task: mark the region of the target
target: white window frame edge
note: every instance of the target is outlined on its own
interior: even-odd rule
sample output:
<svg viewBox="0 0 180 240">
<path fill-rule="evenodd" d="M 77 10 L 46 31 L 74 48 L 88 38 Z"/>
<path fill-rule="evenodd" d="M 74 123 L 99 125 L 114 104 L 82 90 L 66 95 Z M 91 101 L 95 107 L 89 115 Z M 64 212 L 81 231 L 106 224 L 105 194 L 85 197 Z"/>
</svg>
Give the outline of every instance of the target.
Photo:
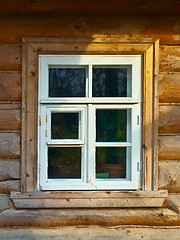
<svg viewBox="0 0 180 240">
<path fill-rule="evenodd" d="M 38 173 L 38 177 L 37 188 L 43 190 L 93 190 L 97 189 L 100 190 L 109 189 L 120 190 L 129 189 L 127 190 L 134 189 L 138 189 L 140 184 L 140 168 L 139 166 L 139 171 L 135 171 L 137 172 L 136 177 L 133 173 L 132 169 L 137 169 L 137 165 L 138 161 L 140 165 L 140 142 L 141 141 L 136 141 L 137 145 L 139 145 L 136 149 L 139 149 L 139 160 L 135 161 L 132 161 L 132 166 L 131 171 L 132 177 L 132 181 L 123 181 L 125 180 L 119 181 L 119 179 L 116 186 L 115 180 L 113 186 L 112 185 L 112 181 L 104 181 L 102 184 L 99 180 L 98 184 L 94 185 L 91 181 L 87 183 L 82 182 L 82 179 L 81 181 L 77 181 L 77 185 L 75 184 L 71 185 L 69 181 L 63 182 L 62 186 L 60 188 L 59 183 L 59 181 L 56 181 L 56 184 L 46 183 L 46 177 L 42 179 L 41 176 L 39 181 L 39 172 L 43 171 L 42 165 L 44 167 L 46 167 L 42 163 L 42 157 L 40 157 L 40 143 L 41 139 L 40 138 L 41 134 L 39 134 L 38 139 L 38 162 L 41 162 L 41 166 L 39 169 Z M 68 57 L 77 57 L 77 55 L 44 55 L 40 55 L 39 62 L 39 80 L 40 78 L 38 93 L 39 91 L 38 99 L 39 97 L 38 106 L 39 117 L 40 115 L 40 105 L 42 105 L 40 101 L 40 94 L 41 86 L 43 86 L 42 82 L 41 81 L 45 79 L 44 74 L 46 71 L 46 75 L 47 76 L 47 71 L 41 70 L 44 69 L 44 61 L 42 65 L 42 59 L 46 58 L 46 64 L 45 62 L 46 69 L 48 69 L 47 64 L 47 57 L 49 60 L 49 56 L 52 59 L 56 58 L 56 61 L 58 61 L 59 57 L 64 58 L 64 56 Z M 120 56 L 114 55 L 109 55 L 105 56 L 97 55 L 93 56 L 91 54 L 90 57 L 99 57 L 97 58 L 99 59 L 106 58 L 104 57 L 112 58 L 116 57 L 121 58 L 128 58 L 133 57 L 133 59 L 139 59 L 140 64 L 141 62 L 141 56 L 137 55 L 133 56 L 129 55 L 124 55 Z M 136 60 L 132 65 L 132 79 L 134 79 L 134 76 L 140 77 L 139 84 L 140 87 L 141 85 L 141 77 L 139 73 L 140 71 L 135 75 L 137 69 L 134 65 L 135 63 L 137 64 Z M 129 107 L 133 109 L 136 105 L 138 108 L 138 112 L 136 108 L 136 115 L 140 116 L 140 104 L 137 104 L 132 107 Z M 135 91 L 135 82 L 136 81 L 132 80 L 132 96 L 134 95 L 133 91 Z M 137 124 L 137 117 L 132 114 L 132 124 L 136 122 Z M 131 63 L 127 62 L 129 63 L 123 61 L 123 66 L 124 65 L 127 65 Z M 55 62 L 55 63 L 51 61 L 50 65 L 56 64 L 57 66 L 57 62 Z M 139 98 L 140 98 L 140 88 L 138 88 L 138 92 Z M 122 100 L 120 100 L 121 104 L 127 103 Z M 104 187 L 104 183 L 109 183 L 107 189 L 107 185 L 105 186 Z M 100 64 L 110 64 L 109 63 L 105 61 L 105 63 L 100 62 L 102 63 Z M 116 108 L 123 108 L 123 105 L 121 105 Z M 81 56 L 87 58 L 89 57 L 89 55 Z M 70 64 L 76 64 L 77 66 L 77 61 Z M 133 149 L 135 149 L 135 148 L 132 147 L 132 156 L 133 154 Z M 132 103 L 132 101 L 129 101 L 125 100 L 129 103 Z M 134 103 L 139 103 L 140 99 L 139 100 Z M 97 63 L 92 63 L 95 64 L 99 64 L 98 60 Z M 121 62 L 118 62 L 119 65 L 122 64 Z M 39 132 L 41 131 L 39 125 Z M 92 66 L 91 63 L 87 64 Z M 84 61 L 82 65 L 85 65 Z M 56 101 L 52 101 L 55 103 L 56 105 Z M 107 101 L 103 101 L 104 104 Z M 90 103 L 89 106 L 93 106 Z M 124 106 L 125 109 L 128 106 Z M 88 125 L 89 123 L 88 119 L 87 117 Z M 67 64 L 63 62 L 62 64 Z M 42 123 L 43 125 L 43 121 L 41 119 Z M 140 127 L 140 122 L 139 124 L 139 129 Z M 93 166 L 88 166 L 88 168 Z M 139 135 L 140 135 L 140 131 L 139 130 Z M 46 78 L 46 82 L 47 81 L 47 77 Z M 88 73 L 91 74 L 93 73 Z M 45 120 L 45 115 L 44 118 Z M 133 130 L 133 125 L 132 128 Z"/>
</svg>

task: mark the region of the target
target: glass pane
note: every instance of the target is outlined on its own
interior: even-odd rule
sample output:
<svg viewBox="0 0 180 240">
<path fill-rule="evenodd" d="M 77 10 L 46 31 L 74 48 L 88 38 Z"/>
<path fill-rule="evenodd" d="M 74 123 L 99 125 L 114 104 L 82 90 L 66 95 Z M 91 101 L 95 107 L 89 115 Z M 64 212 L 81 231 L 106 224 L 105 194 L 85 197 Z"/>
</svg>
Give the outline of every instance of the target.
<svg viewBox="0 0 180 240">
<path fill-rule="evenodd" d="M 60 67 L 50 67 L 49 70 L 49 97 L 85 97 L 86 82 L 87 72 L 87 67 L 83 66 L 78 67 L 76 66 L 62 66 Z"/>
<path fill-rule="evenodd" d="M 97 147 L 96 150 L 96 178 L 126 178 L 126 147 Z"/>
<path fill-rule="evenodd" d="M 52 113 L 51 116 L 51 139 L 78 139 L 78 123 L 79 113 Z"/>
<path fill-rule="evenodd" d="M 106 110 L 102 109 L 99 110 L 100 109 L 96 110 L 96 141 L 99 142 L 126 142 L 127 136 L 127 110 L 121 110 L 117 109 L 113 110 L 105 109 Z"/>
<path fill-rule="evenodd" d="M 80 179 L 81 177 L 81 148 L 79 147 L 49 147 L 48 150 L 48 177 L 49 179 L 60 178 L 76 178 Z"/>
<path fill-rule="evenodd" d="M 93 97 L 130 97 L 131 95 L 131 67 L 129 66 L 94 66 L 93 69 Z"/>
</svg>

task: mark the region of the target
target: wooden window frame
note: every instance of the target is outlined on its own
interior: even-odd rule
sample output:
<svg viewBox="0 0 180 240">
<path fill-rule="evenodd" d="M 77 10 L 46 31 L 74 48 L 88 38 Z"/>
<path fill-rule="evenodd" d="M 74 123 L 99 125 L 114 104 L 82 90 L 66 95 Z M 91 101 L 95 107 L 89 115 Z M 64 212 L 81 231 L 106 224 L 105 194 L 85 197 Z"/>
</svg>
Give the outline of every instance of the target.
<svg viewBox="0 0 180 240">
<path fill-rule="evenodd" d="M 159 57 L 159 39 L 132 39 L 102 38 L 89 39 L 77 38 L 63 39 L 55 38 L 23 38 L 23 52 L 22 95 L 22 140 L 21 144 L 22 148 L 21 167 L 21 192 L 12 192 L 11 197 L 17 208 L 61 208 L 114 207 L 161 207 L 167 197 L 167 190 L 158 191 L 158 91 Z M 141 179 L 141 188 L 137 191 L 90 191 L 86 192 L 82 191 L 78 192 L 66 191 L 53 192 L 51 191 L 43 192 L 37 190 L 37 168 L 38 130 L 38 63 L 39 55 L 54 55 L 52 54 L 67 55 L 92 55 L 90 54 L 99 55 L 142 55 L 142 106 L 141 110 L 142 114 L 141 135 L 142 162 Z"/>
</svg>

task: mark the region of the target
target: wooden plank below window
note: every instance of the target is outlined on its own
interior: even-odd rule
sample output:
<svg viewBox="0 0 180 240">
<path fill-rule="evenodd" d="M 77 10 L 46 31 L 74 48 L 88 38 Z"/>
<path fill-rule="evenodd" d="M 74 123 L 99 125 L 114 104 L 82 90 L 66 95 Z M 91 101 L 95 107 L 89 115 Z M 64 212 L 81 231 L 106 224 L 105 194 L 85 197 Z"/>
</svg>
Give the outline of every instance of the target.
<svg viewBox="0 0 180 240">
<path fill-rule="evenodd" d="M 17 208 L 77 208 L 109 208 L 130 207 L 161 207 L 163 204 L 167 196 L 167 191 L 158 191 L 150 192 L 152 191 L 122 192 L 95 192 L 90 191 L 86 192 L 42 192 L 20 193 L 12 192 L 11 196 Z"/>
</svg>

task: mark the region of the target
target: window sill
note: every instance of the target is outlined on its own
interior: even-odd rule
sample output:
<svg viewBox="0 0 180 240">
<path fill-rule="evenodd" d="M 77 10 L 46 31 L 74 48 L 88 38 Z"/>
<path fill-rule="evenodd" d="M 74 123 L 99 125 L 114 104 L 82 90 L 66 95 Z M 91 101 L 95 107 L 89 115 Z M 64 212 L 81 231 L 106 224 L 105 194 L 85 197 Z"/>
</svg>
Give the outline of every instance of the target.
<svg viewBox="0 0 180 240">
<path fill-rule="evenodd" d="M 118 208 L 133 207 L 131 208 L 140 207 L 162 207 L 167 197 L 168 193 L 165 189 L 160 191 L 100 191 L 86 191 L 88 192 L 82 191 L 74 192 L 70 191 L 62 192 L 30 192 L 26 193 L 16 192 L 11 192 L 11 198 L 14 203 L 16 208 L 22 208 L 26 209 L 29 208 L 33 209 L 46 208 Z"/>
</svg>

